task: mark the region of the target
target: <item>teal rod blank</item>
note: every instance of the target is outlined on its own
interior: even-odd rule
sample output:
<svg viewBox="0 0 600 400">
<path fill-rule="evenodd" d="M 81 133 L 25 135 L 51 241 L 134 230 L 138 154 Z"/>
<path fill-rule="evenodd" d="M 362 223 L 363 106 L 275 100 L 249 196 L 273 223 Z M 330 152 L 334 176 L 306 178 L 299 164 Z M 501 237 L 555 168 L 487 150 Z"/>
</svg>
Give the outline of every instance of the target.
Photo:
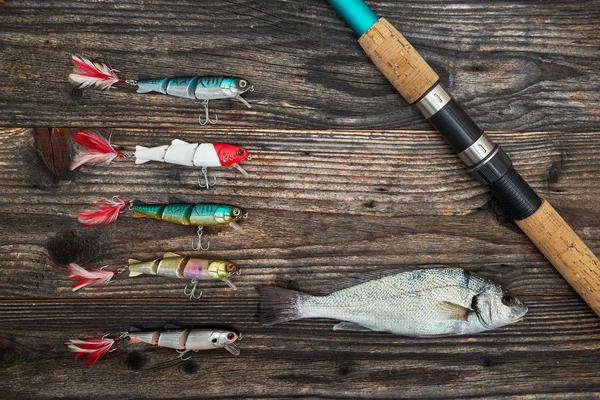
<svg viewBox="0 0 600 400">
<path fill-rule="evenodd" d="M 363 0 L 327 0 L 328 2 L 351 28 L 355 32 L 358 37 L 360 37 L 379 19 L 376 15 Z"/>
</svg>

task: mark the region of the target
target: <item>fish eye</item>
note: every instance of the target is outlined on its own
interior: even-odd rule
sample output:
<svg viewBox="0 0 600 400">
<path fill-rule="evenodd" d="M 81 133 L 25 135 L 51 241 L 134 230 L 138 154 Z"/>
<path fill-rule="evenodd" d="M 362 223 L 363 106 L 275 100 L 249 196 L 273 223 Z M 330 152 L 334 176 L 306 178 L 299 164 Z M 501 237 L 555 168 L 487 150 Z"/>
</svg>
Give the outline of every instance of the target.
<svg viewBox="0 0 600 400">
<path fill-rule="evenodd" d="M 504 305 L 509 306 L 513 306 L 515 303 L 515 298 L 511 296 L 503 296 L 501 300 Z"/>
<path fill-rule="evenodd" d="M 232 264 L 227 264 L 226 267 L 225 267 L 228 272 L 230 272 L 234 270 L 235 268 L 236 267 Z"/>
<path fill-rule="evenodd" d="M 217 343 L 217 338 L 213 338 L 212 341 L 212 343 Z"/>
<path fill-rule="evenodd" d="M 235 208 L 233 211 L 233 215 L 236 216 L 236 217 L 241 215 L 241 210 L 239 208 Z"/>
<path fill-rule="evenodd" d="M 229 340 L 233 340 L 235 338 L 235 334 L 231 332 L 230 331 L 227 335 L 227 339 Z"/>
<path fill-rule="evenodd" d="M 243 155 L 243 153 L 244 153 L 242 149 L 238 149 L 237 154 L 239 155 Z"/>
<path fill-rule="evenodd" d="M 247 85 L 247 81 L 243 80 L 240 80 L 238 84 L 241 88 L 245 88 Z"/>
</svg>

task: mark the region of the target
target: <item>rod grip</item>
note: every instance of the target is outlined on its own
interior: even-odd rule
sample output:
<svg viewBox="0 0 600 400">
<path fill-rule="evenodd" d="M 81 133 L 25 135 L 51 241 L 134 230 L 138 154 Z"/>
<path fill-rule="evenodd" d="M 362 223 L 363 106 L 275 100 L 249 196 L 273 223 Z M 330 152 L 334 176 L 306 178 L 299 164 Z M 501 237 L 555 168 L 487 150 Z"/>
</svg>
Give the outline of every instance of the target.
<svg viewBox="0 0 600 400">
<path fill-rule="evenodd" d="M 597 314 L 600 315 L 600 261 L 550 204 L 547 200 L 542 200 L 542 204 L 536 212 L 524 219 L 515 221 L 517 224 L 536 246 L 554 266 L 565 279 Z"/>
<path fill-rule="evenodd" d="M 358 40 L 358 42 L 373 62 L 406 100 L 412 104 L 421 98 L 439 80 L 438 76 L 401 33 L 392 26 L 384 17 L 375 22 Z"/>
</svg>

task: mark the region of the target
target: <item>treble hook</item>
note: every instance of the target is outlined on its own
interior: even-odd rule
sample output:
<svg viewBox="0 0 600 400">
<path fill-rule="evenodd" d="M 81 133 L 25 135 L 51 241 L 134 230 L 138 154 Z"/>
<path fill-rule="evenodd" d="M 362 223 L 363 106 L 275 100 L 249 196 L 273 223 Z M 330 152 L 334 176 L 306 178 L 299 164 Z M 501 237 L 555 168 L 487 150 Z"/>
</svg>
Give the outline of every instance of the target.
<svg viewBox="0 0 600 400">
<path fill-rule="evenodd" d="M 199 176 L 198 179 L 198 183 L 199 187 L 208 189 L 216 184 L 216 177 L 213 177 L 213 182 L 211 183 L 209 183 L 209 181 L 207 173 L 207 168 L 205 167 L 203 167 L 201 171 L 202 175 L 204 178 L 205 184 L 202 184 Z"/>
<path fill-rule="evenodd" d="M 188 285 L 185 286 L 183 293 L 191 299 L 200 299 L 202 296 L 202 291 L 200 291 L 199 295 L 196 296 L 195 293 L 198 283 L 199 282 L 195 279 L 194 279 L 189 283 L 193 284 L 193 285 L 192 289 L 188 291 Z"/>
<path fill-rule="evenodd" d="M 199 226 L 197 231 L 198 241 L 198 246 L 194 245 L 194 241 L 192 239 L 192 249 L 197 251 L 202 250 L 207 251 L 210 247 L 210 242 L 207 242 L 206 247 L 202 247 L 201 240 L 202 240 L 203 230 L 203 226 Z"/>
<path fill-rule="evenodd" d="M 208 123 L 213 124 L 217 124 L 218 122 L 218 115 L 215 115 L 215 120 L 210 120 L 209 114 L 209 110 L 208 106 L 209 100 L 205 100 L 202 102 L 202 106 L 203 104 L 205 108 L 205 121 L 203 122 L 202 123 L 201 116 L 198 117 L 199 124 L 203 126 L 207 124 Z"/>
<path fill-rule="evenodd" d="M 177 353 L 179 353 L 179 354 L 178 358 L 182 360 L 182 361 L 186 361 L 193 357 L 192 356 L 186 357 L 188 358 L 183 358 L 184 355 L 190 351 L 191 350 L 183 350 L 183 351 L 176 349 Z"/>
</svg>

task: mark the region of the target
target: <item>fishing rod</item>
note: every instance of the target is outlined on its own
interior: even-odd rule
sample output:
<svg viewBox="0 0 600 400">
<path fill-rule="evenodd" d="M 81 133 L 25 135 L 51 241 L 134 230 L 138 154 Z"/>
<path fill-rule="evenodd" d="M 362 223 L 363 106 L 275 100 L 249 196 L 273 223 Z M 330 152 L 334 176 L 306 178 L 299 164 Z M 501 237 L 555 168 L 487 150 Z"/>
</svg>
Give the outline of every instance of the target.
<svg viewBox="0 0 600 400">
<path fill-rule="evenodd" d="M 516 223 L 566 280 L 600 317 L 600 261 L 549 203 L 538 196 L 514 168 L 508 155 L 486 135 L 442 86 L 439 77 L 400 32 L 384 18 L 379 18 L 363 0 L 327 0 L 359 38 L 358 42 L 377 67 L 409 104 L 416 106 L 453 148 L 478 182 L 486 186 L 514 218 Z"/>
</svg>

